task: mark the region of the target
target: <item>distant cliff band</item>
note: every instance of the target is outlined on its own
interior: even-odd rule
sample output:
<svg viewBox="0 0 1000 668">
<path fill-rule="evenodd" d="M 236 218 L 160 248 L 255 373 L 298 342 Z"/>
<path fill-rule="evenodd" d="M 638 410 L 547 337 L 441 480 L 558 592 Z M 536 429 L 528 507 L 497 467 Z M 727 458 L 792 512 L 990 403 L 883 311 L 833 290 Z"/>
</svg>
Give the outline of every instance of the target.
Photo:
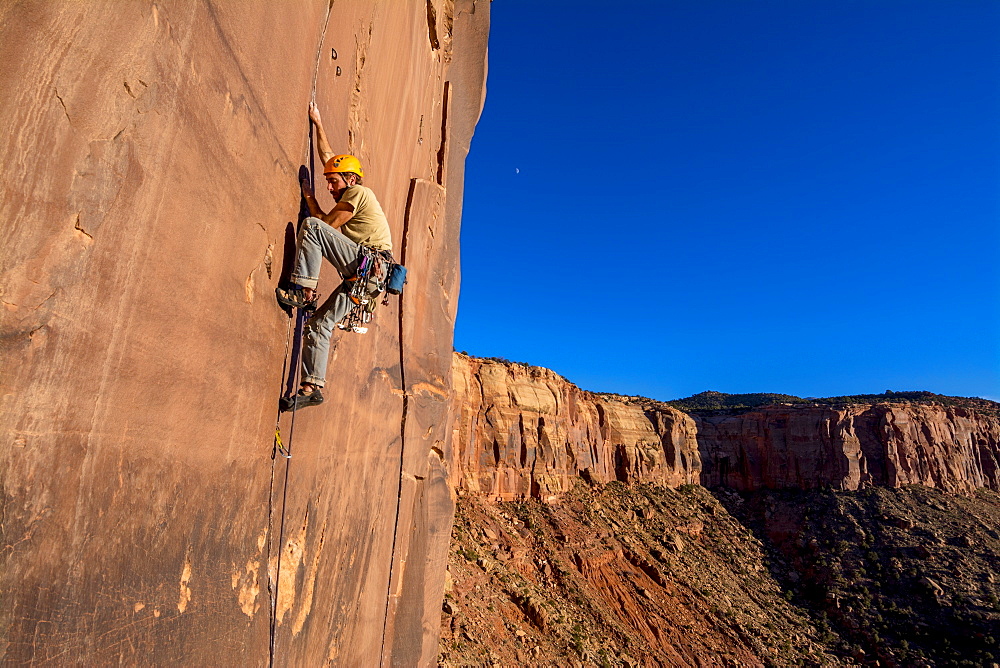
<svg viewBox="0 0 1000 668">
<path fill-rule="evenodd" d="M 789 404 L 760 407 L 735 415 L 691 415 L 659 402 L 605 396 L 583 391 L 553 372 L 542 368 L 455 355 L 454 368 L 456 426 L 450 479 L 455 488 L 508 500 L 530 496 L 551 500 L 571 487 L 579 476 L 603 482 L 621 480 L 676 486 L 686 484 L 729 487 L 740 490 L 830 488 L 852 490 L 866 485 L 895 486 L 917 484 L 965 494 L 979 488 L 1000 489 L 1000 417 L 982 408 L 926 403 L 884 403 L 843 405 Z"/>
</svg>

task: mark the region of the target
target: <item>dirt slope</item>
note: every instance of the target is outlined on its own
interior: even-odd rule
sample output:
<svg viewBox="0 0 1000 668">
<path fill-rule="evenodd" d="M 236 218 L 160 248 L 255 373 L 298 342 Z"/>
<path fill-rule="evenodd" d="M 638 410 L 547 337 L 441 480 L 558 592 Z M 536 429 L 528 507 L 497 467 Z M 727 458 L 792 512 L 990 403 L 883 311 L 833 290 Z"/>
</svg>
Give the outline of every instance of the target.
<svg viewBox="0 0 1000 668">
<path fill-rule="evenodd" d="M 589 487 L 581 483 L 555 505 L 533 500 L 497 503 L 470 494 L 459 499 L 443 610 L 440 663 L 449 666 L 744 666 L 855 665 L 908 666 L 995 665 L 1000 656 L 1000 496 L 990 490 L 968 497 L 916 486 L 845 491 L 737 492 L 691 485 L 682 488 L 616 483 Z"/>
<path fill-rule="evenodd" d="M 441 662 L 446 665 L 756 666 L 830 663 L 809 616 L 784 600 L 782 587 L 766 567 L 767 554 L 763 545 L 703 488 L 694 485 L 675 490 L 660 486 L 614 483 L 592 489 L 580 485 L 559 504 L 549 505 L 533 500 L 495 505 L 476 497 L 462 497 L 456 518 L 441 641 Z"/>
</svg>

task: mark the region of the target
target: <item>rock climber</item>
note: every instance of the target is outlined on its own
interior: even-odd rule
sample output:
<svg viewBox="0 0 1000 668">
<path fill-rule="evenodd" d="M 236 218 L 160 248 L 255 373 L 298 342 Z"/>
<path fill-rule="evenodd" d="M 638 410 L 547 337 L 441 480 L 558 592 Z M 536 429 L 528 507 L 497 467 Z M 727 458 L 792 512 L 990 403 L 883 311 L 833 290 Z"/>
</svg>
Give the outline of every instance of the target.
<svg viewBox="0 0 1000 668">
<path fill-rule="evenodd" d="M 353 305 L 350 299 L 351 279 L 357 273 L 359 244 L 391 252 L 392 244 L 388 221 L 374 193 L 362 184 L 363 170 L 360 161 L 352 155 L 334 154 L 324 130 L 317 104 L 310 103 L 309 116 L 317 131 L 317 148 L 323 164 L 328 189 L 336 203 L 330 212 L 323 212 L 316 199 L 310 176 L 301 181 L 302 192 L 311 216 L 304 220 L 298 234 L 296 258 L 289 288 L 276 288 L 277 299 L 284 305 L 315 311 L 305 326 L 302 362 L 303 378 L 298 394 L 280 399 L 280 410 L 285 411 L 322 404 L 331 333 Z M 332 264 L 344 280 L 323 304 L 317 308 L 317 286 L 323 257 Z"/>
</svg>

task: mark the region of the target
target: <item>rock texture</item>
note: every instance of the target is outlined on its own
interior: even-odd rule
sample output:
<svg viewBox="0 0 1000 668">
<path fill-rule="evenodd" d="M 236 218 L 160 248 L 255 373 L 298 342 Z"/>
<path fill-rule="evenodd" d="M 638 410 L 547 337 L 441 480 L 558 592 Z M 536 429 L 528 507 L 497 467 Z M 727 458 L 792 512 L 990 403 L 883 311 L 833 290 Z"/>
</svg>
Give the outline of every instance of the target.
<svg viewBox="0 0 1000 668">
<path fill-rule="evenodd" d="M 700 464 L 695 423 L 688 415 L 669 407 L 653 410 L 583 391 L 545 368 L 471 358 L 456 352 L 454 364 L 455 414 L 451 476 L 453 487 L 504 500 L 528 497 L 551 499 L 571 488 L 580 475 L 601 482 L 614 481 L 652 482 L 672 486 L 698 482 Z"/>
<path fill-rule="evenodd" d="M 489 3 L 481 0 L 352 1 L 295 3 L 159 0 L 129 3 L 10 2 L 0 12 L 1 155 L 0 190 L 0 407 L 4 448 L 0 457 L 0 524 L 2 528 L 0 655 L 5 663 L 267 665 L 274 607 L 274 662 L 301 665 L 432 664 L 452 507 L 441 460 L 449 435 L 451 341 L 458 286 L 457 243 L 464 156 L 483 101 Z M 292 460 L 272 459 L 274 424 L 290 328 L 271 293 L 284 269 L 299 212 L 298 171 L 311 165 L 306 107 L 315 96 L 335 148 L 358 155 L 391 223 L 398 256 L 411 268 L 407 295 L 383 309 L 368 336 L 342 336 L 331 359 L 327 403 L 296 418 Z M 319 286 L 327 294 L 336 281 L 329 271 Z M 292 428 L 287 416 L 280 425 L 287 442 Z"/>
<path fill-rule="evenodd" d="M 627 666 L 632 667 L 838 665 L 819 642 L 821 636 L 807 613 L 784 598 L 784 588 L 765 565 L 770 560 L 763 544 L 721 506 L 707 489 L 689 485 L 677 492 L 665 486 L 615 483 L 604 485 L 578 485 L 554 505 L 535 500 L 498 504 L 472 494 L 459 499 L 447 592 L 442 617 L 441 662 L 443 666 Z"/>
<path fill-rule="evenodd" d="M 865 485 L 899 486 L 913 483 L 963 493 L 982 488 L 1000 489 L 1000 416 L 970 408 L 929 404 L 819 405 L 775 405 L 736 415 L 687 415 L 663 403 L 584 392 L 548 369 L 456 355 L 454 367 L 456 426 L 451 481 L 456 487 L 506 500 L 525 497 L 552 498 L 568 489 L 579 475 L 598 482 L 619 481 L 648 482 L 674 486 L 687 483 L 730 487 L 742 490 L 831 488 L 853 490 Z"/>
<path fill-rule="evenodd" d="M 837 489 L 858 489 L 861 485 L 897 486 L 916 484 L 957 492 L 970 492 L 978 488 L 1000 489 L 1000 418 L 968 409 L 935 405 L 885 403 L 876 405 L 783 407 L 776 406 L 739 415 L 696 418 L 703 463 L 702 482 L 708 486 L 723 485 L 743 490 L 768 489 L 808 489 L 828 486 Z"/>
<path fill-rule="evenodd" d="M 769 568 L 796 607 L 810 612 L 821 632 L 820 637 L 833 653 L 865 665 L 901 666 L 992 665 L 1000 654 L 1000 607 L 1000 581 L 994 576 L 1000 560 L 1000 493 L 983 489 L 971 494 L 952 493 L 920 485 L 908 485 L 898 488 L 872 486 L 856 491 L 810 490 L 735 492 L 721 488 L 713 491 L 731 516 L 769 547 Z"/>
<path fill-rule="evenodd" d="M 994 576 L 1000 563 L 1000 493 L 987 489 L 966 496 L 913 484 L 894 489 L 874 486 L 855 491 L 813 490 L 769 490 L 746 492 L 690 485 L 677 489 L 651 484 L 586 484 L 581 480 L 555 504 L 533 499 L 502 503 L 468 493 L 458 499 L 442 623 L 441 662 L 447 666 L 499 665 L 724 666 L 897 666 L 992 665 L 1000 656 L 1000 581 Z"/>
</svg>

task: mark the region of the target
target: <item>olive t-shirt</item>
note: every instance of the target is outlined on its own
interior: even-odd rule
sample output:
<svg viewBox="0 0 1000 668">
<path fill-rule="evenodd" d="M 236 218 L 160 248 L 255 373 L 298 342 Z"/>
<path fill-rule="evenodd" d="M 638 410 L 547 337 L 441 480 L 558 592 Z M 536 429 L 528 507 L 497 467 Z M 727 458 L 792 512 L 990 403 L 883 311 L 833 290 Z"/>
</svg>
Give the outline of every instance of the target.
<svg viewBox="0 0 1000 668">
<path fill-rule="evenodd" d="M 359 185 L 354 185 L 345 190 L 338 203 L 350 203 L 354 208 L 354 214 L 349 221 L 339 228 L 344 235 L 357 243 L 373 247 L 382 250 L 392 250 L 390 230 L 386 217 L 374 194 L 369 188 Z"/>
</svg>

